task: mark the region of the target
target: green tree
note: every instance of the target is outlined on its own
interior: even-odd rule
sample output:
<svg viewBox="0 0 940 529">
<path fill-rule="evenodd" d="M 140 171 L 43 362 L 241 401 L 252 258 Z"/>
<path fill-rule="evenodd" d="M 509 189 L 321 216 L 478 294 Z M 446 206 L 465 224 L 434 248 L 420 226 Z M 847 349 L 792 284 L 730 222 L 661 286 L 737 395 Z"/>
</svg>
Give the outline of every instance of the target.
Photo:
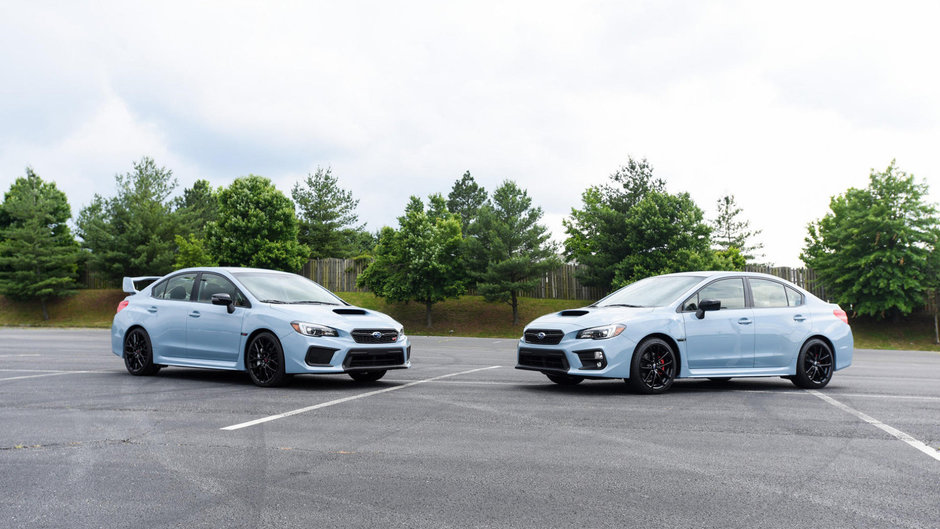
<svg viewBox="0 0 940 529">
<path fill-rule="evenodd" d="M 470 225 L 476 218 L 480 209 L 487 201 L 487 191 L 477 183 L 467 170 L 460 179 L 453 184 L 446 203 L 447 210 L 456 215 L 461 222 L 462 231 L 468 234 Z"/>
<path fill-rule="evenodd" d="M 178 218 L 178 232 L 199 240 L 205 239 L 205 231 L 208 224 L 217 220 L 219 208 L 218 201 L 218 193 L 207 180 L 200 179 L 195 181 L 192 187 L 184 189 L 183 195 L 174 199 L 175 214 Z"/>
<path fill-rule="evenodd" d="M 434 194 L 429 199 L 429 209 L 425 211 L 424 204 L 418 197 L 412 196 L 403 216 L 398 218 L 399 228 L 383 227 L 375 251 L 374 260 L 357 279 L 359 287 L 367 287 L 377 296 L 395 302 L 415 301 L 425 304 L 427 327 L 432 326 L 432 305 L 449 297 L 457 297 L 465 291 L 465 273 L 462 263 L 462 239 L 459 220 L 447 212 L 443 197 Z M 444 212 L 438 215 L 432 212 Z"/>
<path fill-rule="evenodd" d="M 45 182 L 30 168 L 26 168 L 26 177 L 18 178 L 12 185 L 0 207 L 0 293 L 14 300 L 39 300 L 44 320 L 49 320 L 47 303 L 50 299 L 72 295 L 78 286 L 76 282 L 77 265 L 80 255 L 79 247 L 67 224 L 71 211 L 66 196 L 51 182 Z"/>
<path fill-rule="evenodd" d="M 704 214 L 687 193 L 673 195 L 663 191 L 651 191 L 629 211 L 624 221 L 626 247 L 630 249 L 615 266 L 614 285 L 621 286 L 649 276 L 675 272 L 713 269 L 719 266 L 710 248 L 710 229 L 704 221 Z"/>
<path fill-rule="evenodd" d="M 146 157 L 134 163 L 134 171 L 121 175 L 116 175 L 117 196 L 106 199 L 96 193 L 91 204 L 81 210 L 77 220 L 78 234 L 83 240 L 83 246 L 91 252 L 88 258 L 89 266 L 107 278 L 117 280 L 123 276 L 160 275 L 172 271 L 176 250 L 175 236 L 179 225 L 169 197 L 177 185 L 171 171 L 163 167 L 157 167 L 153 159 Z"/>
<path fill-rule="evenodd" d="M 294 212 L 294 204 L 265 177 L 250 175 L 235 179 L 230 186 L 219 191 L 219 213 L 217 221 L 209 224 L 206 231 L 206 246 L 210 255 L 222 266 L 245 266 L 276 269 L 293 272 L 299 271 L 307 260 L 310 253 L 309 248 L 297 242 L 298 224 Z"/>
<path fill-rule="evenodd" d="M 893 160 L 884 172 L 870 171 L 868 188 L 863 189 L 851 188 L 844 193 L 831 198 L 829 212 L 821 219 L 808 225 L 808 237 L 801 257 L 805 264 L 816 271 L 820 282 L 825 285 L 837 303 L 853 307 L 855 312 L 862 315 L 897 318 L 910 313 L 923 303 L 925 290 L 934 284 L 938 273 L 936 252 L 940 228 L 936 206 L 926 201 L 928 184 L 915 182 L 914 176 L 898 169 Z"/>
<path fill-rule="evenodd" d="M 299 241 L 311 249 L 311 258 L 351 257 L 371 248 L 363 248 L 361 244 L 369 242 L 360 235 L 364 232 L 364 224 L 360 225 L 356 211 L 359 201 L 353 198 L 352 192 L 339 187 L 337 178 L 332 175 L 330 168 L 323 169 L 318 167 L 313 174 L 309 174 L 302 184 L 297 182 L 292 189 L 292 196 L 299 210 L 300 226 Z"/>
<path fill-rule="evenodd" d="M 646 160 L 637 161 L 630 157 L 627 164 L 611 175 L 609 183 L 590 187 L 582 193 L 582 209 L 572 209 L 571 216 L 563 221 L 568 237 L 564 244 L 566 257 L 586 266 L 576 277 L 585 285 L 612 288 L 653 274 L 696 269 L 710 269 L 728 267 L 731 260 L 718 260 L 709 248 L 710 230 L 703 220 L 703 214 L 687 193 L 672 195 L 667 192 L 663 180 L 653 177 L 653 169 Z"/>
<path fill-rule="evenodd" d="M 752 261 L 759 256 L 755 253 L 763 248 L 763 244 L 749 242 L 755 237 L 761 234 L 763 230 L 751 230 L 749 220 L 739 220 L 739 216 L 744 211 L 736 205 L 734 194 L 730 194 L 717 199 L 717 217 L 710 223 L 712 228 L 712 240 L 716 250 L 727 252 L 732 248 L 738 248 L 746 261 Z"/>
<path fill-rule="evenodd" d="M 507 180 L 494 191 L 492 204 L 485 204 L 479 209 L 476 223 L 478 236 L 468 243 L 472 253 L 483 256 L 486 267 L 476 276 L 478 289 L 487 301 L 508 303 L 512 308 L 514 325 L 518 325 L 518 306 L 520 293 L 538 286 L 541 275 L 562 264 L 556 255 L 557 248 L 549 241 L 550 235 L 546 227 L 538 223 L 542 216 L 542 208 L 532 206 L 532 201 L 525 190 L 519 188 L 515 182 Z"/>
<path fill-rule="evenodd" d="M 196 267 L 218 266 L 218 261 L 210 255 L 206 247 L 206 240 L 197 238 L 193 235 L 186 237 L 176 234 L 175 239 L 178 249 L 174 263 L 174 268 L 178 269 Z"/>
</svg>

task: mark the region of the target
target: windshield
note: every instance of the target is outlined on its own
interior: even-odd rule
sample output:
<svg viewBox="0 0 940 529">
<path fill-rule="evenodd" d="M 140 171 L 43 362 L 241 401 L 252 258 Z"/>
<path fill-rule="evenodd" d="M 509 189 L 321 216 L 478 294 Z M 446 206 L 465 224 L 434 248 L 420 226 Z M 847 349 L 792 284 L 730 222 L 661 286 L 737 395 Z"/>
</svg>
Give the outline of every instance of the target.
<svg viewBox="0 0 940 529">
<path fill-rule="evenodd" d="M 238 279 L 250 293 L 260 301 L 266 303 L 322 304 L 341 305 L 345 303 L 320 285 L 301 276 L 293 274 L 277 272 L 254 272 L 233 272 L 232 275 Z"/>
<path fill-rule="evenodd" d="M 631 284 L 617 291 L 595 303 L 594 306 L 658 307 L 667 305 L 676 300 L 679 296 L 705 278 L 698 276 L 657 276 L 644 279 Z"/>
</svg>

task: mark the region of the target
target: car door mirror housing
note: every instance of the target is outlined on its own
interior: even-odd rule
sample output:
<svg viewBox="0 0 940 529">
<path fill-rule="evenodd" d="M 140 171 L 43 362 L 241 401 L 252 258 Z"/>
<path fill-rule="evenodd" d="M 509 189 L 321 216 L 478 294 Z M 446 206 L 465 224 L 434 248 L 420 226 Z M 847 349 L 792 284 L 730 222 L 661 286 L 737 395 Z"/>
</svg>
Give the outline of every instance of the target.
<svg viewBox="0 0 940 529">
<path fill-rule="evenodd" d="M 698 308 L 696 312 L 696 317 L 699 319 L 703 319 L 705 316 L 705 312 L 710 311 L 715 311 L 720 310 L 721 306 L 720 300 L 709 299 L 705 299 L 700 302 Z"/>
<path fill-rule="evenodd" d="M 229 314 L 233 313 L 235 309 L 231 296 L 227 293 L 218 293 L 211 296 L 211 303 L 214 305 L 225 305 Z"/>
</svg>

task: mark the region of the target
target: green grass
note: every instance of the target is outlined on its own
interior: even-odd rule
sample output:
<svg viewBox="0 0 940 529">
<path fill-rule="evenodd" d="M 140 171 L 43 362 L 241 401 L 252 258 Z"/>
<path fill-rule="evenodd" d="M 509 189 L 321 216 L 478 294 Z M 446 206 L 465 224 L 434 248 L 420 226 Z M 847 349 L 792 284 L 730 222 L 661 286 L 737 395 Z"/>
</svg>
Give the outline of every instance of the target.
<svg viewBox="0 0 940 529">
<path fill-rule="evenodd" d="M 506 304 L 493 304 L 484 302 L 481 296 L 465 296 L 435 304 L 432 310 L 433 325 L 429 328 L 425 326 L 425 306 L 418 303 L 388 303 L 369 293 L 346 292 L 337 294 L 352 304 L 387 313 L 404 325 L 408 334 L 423 335 L 510 338 L 520 338 L 525 324 L 542 314 L 588 305 L 590 301 L 522 298 L 520 302 L 520 325 L 512 325 L 511 307 Z M 0 326 L 86 327 L 109 328 L 117 305 L 125 296 L 120 290 L 80 290 L 75 296 L 49 303 L 50 320 L 43 320 L 39 303 L 16 303 L 0 296 Z M 934 344 L 933 317 L 916 314 L 897 323 L 861 318 L 851 320 L 856 348 L 940 351 L 940 345 Z"/>
</svg>

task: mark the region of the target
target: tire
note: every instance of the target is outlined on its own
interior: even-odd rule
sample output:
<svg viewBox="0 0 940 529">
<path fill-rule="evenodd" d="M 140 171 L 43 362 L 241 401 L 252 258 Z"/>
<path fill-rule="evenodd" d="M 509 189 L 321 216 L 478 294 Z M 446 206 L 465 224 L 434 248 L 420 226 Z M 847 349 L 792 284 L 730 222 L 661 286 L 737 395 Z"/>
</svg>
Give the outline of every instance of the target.
<svg viewBox="0 0 940 529">
<path fill-rule="evenodd" d="M 834 369 L 834 354 L 827 343 L 819 339 L 811 339 L 804 344 L 797 359 L 796 374 L 790 379 L 796 386 L 806 389 L 819 389 L 824 387 L 830 382 Z"/>
<path fill-rule="evenodd" d="M 559 385 L 568 386 L 572 386 L 581 383 L 584 379 L 583 377 L 564 374 L 550 374 L 546 373 L 547 378 L 554 383 Z"/>
<path fill-rule="evenodd" d="M 637 348 L 631 361 L 630 378 L 625 380 L 632 389 L 641 394 L 660 394 L 668 390 L 674 382 L 678 369 L 677 355 L 669 343 L 659 338 L 650 338 L 641 343 Z"/>
<path fill-rule="evenodd" d="M 124 342 L 124 351 L 123 356 L 126 369 L 131 375 L 138 376 L 147 376 L 154 375 L 159 371 L 162 366 L 153 363 L 153 358 L 152 345 L 148 333 L 142 328 L 138 327 L 132 329 L 125 335 Z"/>
<path fill-rule="evenodd" d="M 386 374 L 387 370 L 374 370 L 370 371 L 352 371 L 347 373 L 354 381 L 366 383 L 369 382 L 374 382 L 382 378 Z"/>
<path fill-rule="evenodd" d="M 285 384 L 289 379 L 285 371 L 285 365 L 282 347 L 276 337 L 268 332 L 263 332 L 253 337 L 246 350 L 245 361 L 245 366 L 251 380 L 256 385 L 262 387 L 277 387 Z"/>
</svg>

